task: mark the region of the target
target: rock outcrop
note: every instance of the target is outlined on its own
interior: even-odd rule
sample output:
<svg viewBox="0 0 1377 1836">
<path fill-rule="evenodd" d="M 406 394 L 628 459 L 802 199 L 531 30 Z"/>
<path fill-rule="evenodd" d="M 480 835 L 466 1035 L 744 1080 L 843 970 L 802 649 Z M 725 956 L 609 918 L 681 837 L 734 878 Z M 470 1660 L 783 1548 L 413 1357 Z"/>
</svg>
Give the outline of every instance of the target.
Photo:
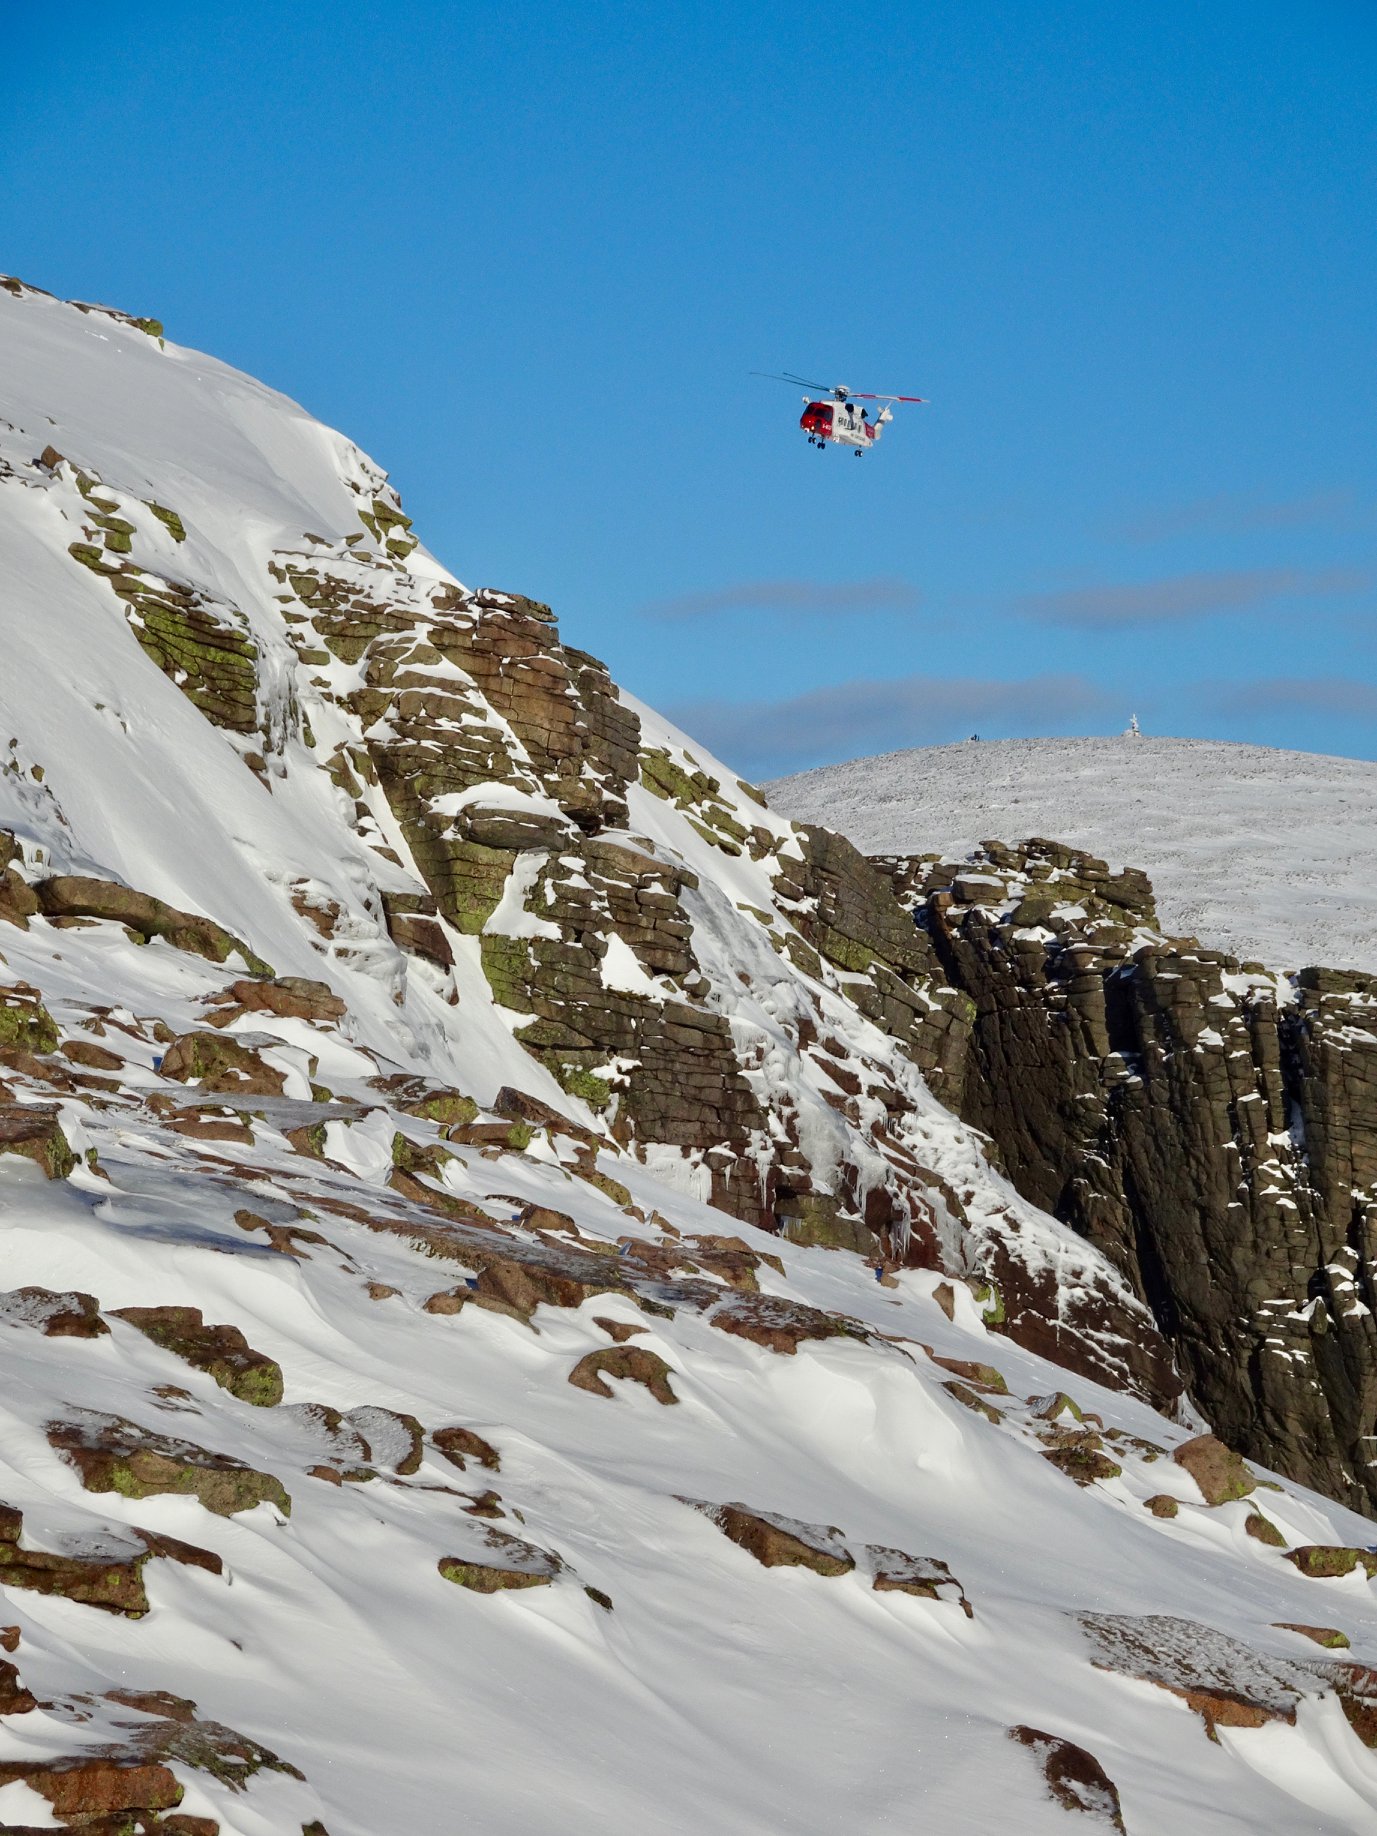
<svg viewBox="0 0 1377 1836">
<path fill-rule="evenodd" d="M 963 865 L 927 857 L 877 859 L 940 965 L 932 995 L 944 1019 L 921 1034 L 917 1054 L 932 1085 L 960 1115 L 987 1133 L 1018 1190 L 1094 1242 L 1129 1278 L 1171 1343 L 1191 1394 L 1227 1444 L 1372 1515 L 1377 1509 L 1377 978 L 1310 967 L 1289 978 L 1160 932 L 1148 878 L 1041 839 L 1013 848 L 990 842 Z"/>
</svg>

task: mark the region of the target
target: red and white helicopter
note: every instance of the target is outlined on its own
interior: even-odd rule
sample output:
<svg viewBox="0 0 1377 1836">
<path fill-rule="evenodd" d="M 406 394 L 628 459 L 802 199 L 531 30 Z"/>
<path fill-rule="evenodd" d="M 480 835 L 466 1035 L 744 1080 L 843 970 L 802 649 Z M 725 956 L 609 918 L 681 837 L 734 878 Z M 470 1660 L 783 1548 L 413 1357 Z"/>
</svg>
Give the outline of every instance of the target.
<svg viewBox="0 0 1377 1836">
<path fill-rule="evenodd" d="M 858 456 L 881 437 L 883 427 L 893 419 L 893 403 L 926 403 L 927 398 L 855 392 L 842 385 L 830 386 L 813 383 L 793 375 L 753 372 L 766 379 L 782 381 L 808 391 L 799 427 L 808 434 L 809 442 L 823 451 L 829 443 L 853 448 Z M 860 402 L 880 402 L 886 404 L 874 420 L 869 419 L 869 409 L 856 407 Z M 829 400 L 813 399 L 819 393 L 829 396 Z"/>
</svg>

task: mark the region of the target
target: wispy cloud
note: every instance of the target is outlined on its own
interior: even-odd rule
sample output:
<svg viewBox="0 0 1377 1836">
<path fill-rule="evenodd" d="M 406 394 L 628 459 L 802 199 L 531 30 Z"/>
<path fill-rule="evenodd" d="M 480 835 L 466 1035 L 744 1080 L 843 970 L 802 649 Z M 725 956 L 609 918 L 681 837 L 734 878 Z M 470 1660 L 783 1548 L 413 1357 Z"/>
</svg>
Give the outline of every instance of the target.
<svg viewBox="0 0 1377 1836">
<path fill-rule="evenodd" d="M 1222 711 L 1235 714 L 1315 712 L 1341 717 L 1377 719 L 1377 684 L 1341 677 L 1278 677 L 1230 685 L 1220 690 L 1216 704 Z"/>
<path fill-rule="evenodd" d="M 1271 499 L 1234 493 L 1222 493 L 1172 506 L 1146 511 L 1120 525 L 1114 532 L 1125 539 L 1144 543 L 1196 534 L 1235 535 L 1261 531 L 1325 526 L 1347 528 L 1373 521 L 1377 506 L 1362 500 L 1351 487 L 1317 492 L 1286 499 Z"/>
<path fill-rule="evenodd" d="M 1079 629 L 1110 629 L 1189 621 L 1223 613 L 1257 609 L 1276 600 L 1357 593 L 1372 585 L 1372 575 L 1352 569 L 1300 570 L 1291 567 L 1231 571 L 1189 573 L 1143 582 L 1107 584 L 1028 595 L 1017 601 L 1018 610 L 1041 623 Z"/>
<path fill-rule="evenodd" d="M 642 607 L 643 616 L 665 622 L 703 618 L 724 612 L 755 609 L 807 616 L 827 617 L 879 611 L 914 610 L 920 602 L 918 589 L 898 578 L 875 578 L 867 580 L 831 583 L 790 580 L 744 582 L 668 598 Z"/>
<path fill-rule="evenodd" d="M 671 712 L 676 723 L 738 769 L 760 776 L 773 776 L 825 761 L 963 738 L 973 730 L 1056 731 L 1067 723 L 1119 715 L 1121 705 L 1081 676 L 1049 674 L 1017 681 L 911 676 L 885 681 L 853 681 L 774 701 L 706 699 L 681 705 Z"/>
</svg>

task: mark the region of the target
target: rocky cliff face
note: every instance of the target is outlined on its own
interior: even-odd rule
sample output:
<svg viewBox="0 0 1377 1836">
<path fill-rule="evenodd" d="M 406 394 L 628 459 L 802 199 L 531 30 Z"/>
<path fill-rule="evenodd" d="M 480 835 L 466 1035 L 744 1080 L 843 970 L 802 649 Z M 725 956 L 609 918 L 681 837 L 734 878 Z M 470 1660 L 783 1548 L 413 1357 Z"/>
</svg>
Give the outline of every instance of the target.
<svg viewBox="0 0 1377 1836">
<path fill-rule="evenodd" d="M 890 857 L 880 861 L 941 964 L 947 1029 L 926 1048 L 928 1077 L 960 1114 L 990 1135 L 1017 1188 L 1098 1246 L 1127 1275 L 1173 1346 L 1191 1393 L 1229 1443 L 1369 1513 L 1377 1512 L 1377 1034 L 1377 982 L 1360 975 L 1309 968 L 1290 980 L 1159 931 L 1149 882 L 1137 871 L 1111 875 L 1101 860 L 1037 839 L 1013 849 L 989 843 L 966 864 Z"/>
</svg>

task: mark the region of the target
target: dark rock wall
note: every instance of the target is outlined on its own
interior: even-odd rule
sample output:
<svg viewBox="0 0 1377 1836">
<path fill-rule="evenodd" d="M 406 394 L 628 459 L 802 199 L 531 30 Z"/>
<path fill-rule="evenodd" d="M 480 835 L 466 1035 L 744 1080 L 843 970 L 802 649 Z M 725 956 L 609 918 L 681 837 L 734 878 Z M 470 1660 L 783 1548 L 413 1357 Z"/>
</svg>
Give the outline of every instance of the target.
<svg viewBox="0 0 1377 1836">
<path fill-rule="evenodd" d="M 1377 979 L 1311 968 L 1290 982 L 1159 931 L 1149 885 L 1142 874 L 1110 875 L 1101 861 L 1037 840 L 1012 850 L 988 843 L 977 860 L 959 869 L 930 859 L 886 859 L 882 865 L 939 960 L 945 982 L 969 1000 L 968 1020 L 953 1019 L 941 1062 L 930 1050 L 925 1070 L 953 1108 L 989 1135 L 1018 1190 L 1099 1246 L 1129 1278 L 1172 1344 L 1192 1395 L 1222 1437 L 1251 1456 L 1377 1516 L 1377 1337 L 1373 1272 L 1377 1265 Z"/>
</svg>

